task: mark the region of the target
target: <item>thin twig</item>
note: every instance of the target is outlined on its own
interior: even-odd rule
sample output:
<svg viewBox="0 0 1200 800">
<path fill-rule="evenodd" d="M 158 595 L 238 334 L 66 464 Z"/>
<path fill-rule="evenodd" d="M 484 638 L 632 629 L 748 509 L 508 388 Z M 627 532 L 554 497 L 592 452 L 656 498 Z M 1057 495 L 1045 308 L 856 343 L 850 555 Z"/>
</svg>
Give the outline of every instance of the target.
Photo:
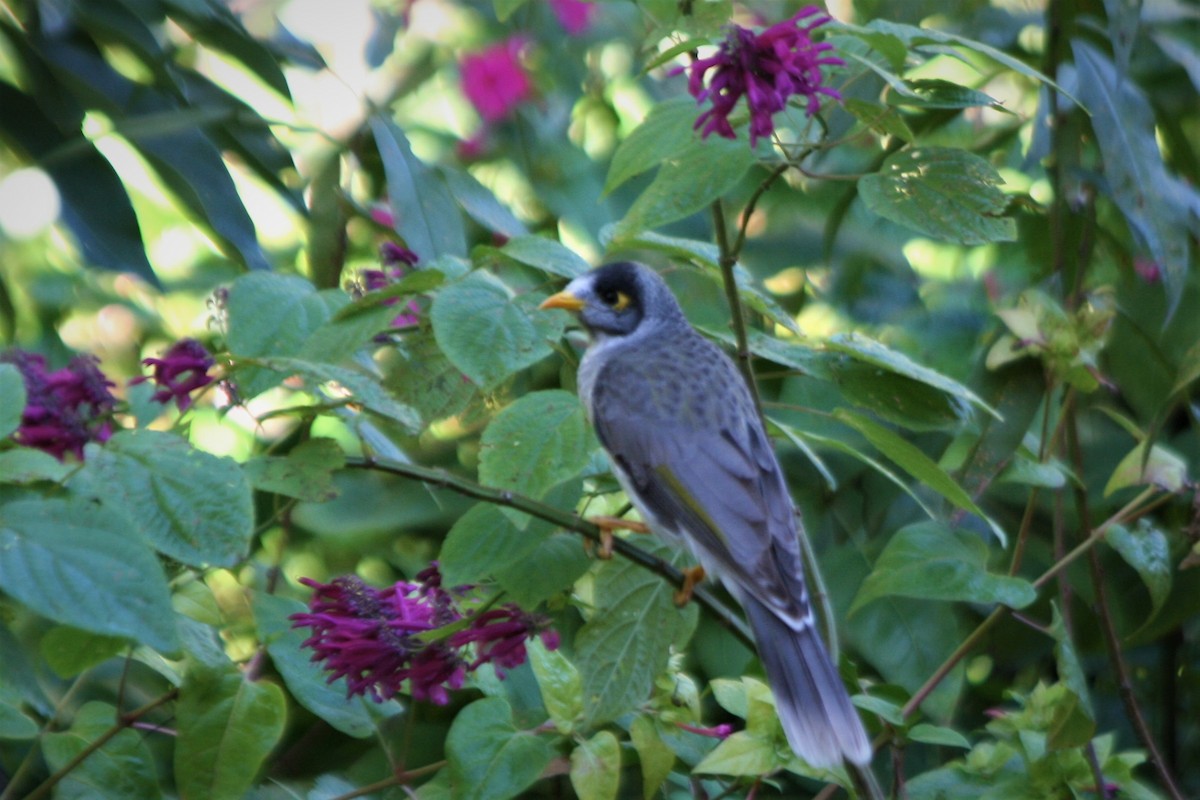
<svg viewBox="0 0 1200 800">
<path fill-rule="evenodd" d="M 435 487 L 444 488 L 466 496 L 515 509 L 581 535 L 597 543 L 601 542 L 601 528 L 571 512 L 563 511 L 512 491 L 487 487 L 441 469 L 427 467 L 378 456 L 364 457 L 348 457 L 346 463 L 347 468 L 374 470 L 417 480 Z M 623 539 L 615 538 L 612 543 L 614 552 L 663 577 L 677 587 L 683 587 L 685 579 L 683 573 L 664 560 L 647 552 Z M 722 604 L 704 587 L 697 586 L 692 596 L 725 627 L 750 648 L 756 648 L 746 624 Z"/>
<path fill-rule="evenodd" d="M 402 771 L 368 785 L 337 796 L 332 800 L 351 800 L 398 786 L 406 786 L 416 779 L 435 772 L 444 767 L 448 762 L 443 760 L 409 771 Z"/>
<path fill-rule="evenodd" d="M 751 394 L 755 407 L 762 419 L 762 405 L 751 363 L 751 352 L 749 346 L 745 319 L 735 273 L 737 256 L 730 246 L 724 211 L 720 199 L 711 205 L 714 230 L 720 254 L 719 261 L 727 301 L 730 307 L 732 325 L 737 345 L 736 363 Z"/>
<path fill-rule="evenodd" d="M 1116 674 L 1118 690 L 1128 718 L 1139 740 L 1147 751 L 1147 758 L 1159 777 L 1162 786 L 1173 800 L 1183 800 L 1183 795 L 1161 754 L 1156 741 L 1142 712 L 1136 696 L 1109 606 L 1103 568 L 1095 551 L 1088 550 L 1089 568 L 1095 594 L 1095 607 L 1110 660 Z M 1083 473 L 1083 457 L 1075 422 L 1074 409 L 1070 409 L 1071 423 L 1068 427 L 1067 438 L 1071 458 L 1076 471 Z M 1075 485 L 1074 496 L 1081 526 L 1087 531 L 1089 515 L 1086 487 Z M 1104 797 L 1104 786 L 1102 782 L 1098 789 Z"/>
<path fill-rule="evenodd" d="M 121 716 L 115 724 L 105 731 L 26 796 L 24 800 L 37 800 L 50 794 L 51 790 L 85 760 L 124 730 L 128 728 L 139 719 L 160 706 L 176 698 L 178 694 L 178 689 L 173 689 L 133 711 Z"/>
</svg>

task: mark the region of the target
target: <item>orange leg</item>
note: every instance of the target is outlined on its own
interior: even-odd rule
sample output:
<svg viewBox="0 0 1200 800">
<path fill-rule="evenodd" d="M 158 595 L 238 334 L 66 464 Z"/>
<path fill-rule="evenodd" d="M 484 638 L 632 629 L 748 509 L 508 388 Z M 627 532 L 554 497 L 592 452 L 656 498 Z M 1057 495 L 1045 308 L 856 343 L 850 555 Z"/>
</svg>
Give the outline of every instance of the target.
<svg viewBox="0 0 1200 800">
<path fill-rule="evenodd" d="M 681 607 L 687 604 L 691 599 L 696 586 L 707 576 L 704 569 L 701 565 L 683 569 L 684 581 L 682 587 L 674 594 L 674 601 L 677 606 Z"/>
<path fill-rule="evenodd" d="M 605 561 L 612 557 L 613 545 L 613 530 L 624 529 L 639 533 L 649 533 L 649 528 L 642 522 L 605 515 L 598 515 L 587 519 L 600 528 L 600 544 L 596 551 L 597 557 Z M 590 553 L 591 542 L 584 542 Z"/>
</svg>

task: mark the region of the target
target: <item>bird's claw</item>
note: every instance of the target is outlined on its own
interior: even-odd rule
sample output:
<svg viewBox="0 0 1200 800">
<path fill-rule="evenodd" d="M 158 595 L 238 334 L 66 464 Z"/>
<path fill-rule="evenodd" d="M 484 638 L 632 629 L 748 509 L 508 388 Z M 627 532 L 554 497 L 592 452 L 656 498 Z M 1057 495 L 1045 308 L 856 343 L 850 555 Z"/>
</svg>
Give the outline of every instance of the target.
<svg viewBox="0 0 1200 800">
<path fill-rule="evenodd" d="M 700 566 L 695 566 L 682 570 L 684 580 L 683 584 L 674 595 L 674 601 L 677 606 L 682 607 L 686 605 L 691 599 L 695 589 L 698 584 L 703 581 L 706 576 L 704 568 Z"/>
</svg>

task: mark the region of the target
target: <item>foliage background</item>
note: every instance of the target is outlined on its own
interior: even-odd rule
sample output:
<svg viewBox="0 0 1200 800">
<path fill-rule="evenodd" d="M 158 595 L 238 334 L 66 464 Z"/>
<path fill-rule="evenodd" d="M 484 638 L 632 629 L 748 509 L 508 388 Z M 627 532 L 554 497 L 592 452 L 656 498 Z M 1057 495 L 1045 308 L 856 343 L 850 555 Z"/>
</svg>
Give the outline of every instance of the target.
<svg viewBox="0 0 1200 800">
<path fill-rule="evenodd" d="M 6 2 L 0 12 L 0 337 L 62 365 L 73 352 L 95 353 L 124 396 L 123 433 L 66 465 L 8 442 L 0 456 L 0 797 L 401 797 L 817 795 L 846 776 L 815 773 L 788 755 L 758 682 L 759 667 L 714 607 L 674 609 L 667 551 L 636 536 L 610 562 L 591 559 L 579 542 L 596 531 L 573 516 L 623 507 L 572 394 L 577 351 L 562 336 L 567 319 L 533 310 L 564 279 L 608 258 L 634 255 L 664 269 L 695 324 L 732 345 L 743 331 L 841 636 L 843 668 L 883 749 L 876 773 L 908 797 L 1094 797 L 1104 785 L 1129 798 L 1200 793 L 1195 563 L 1196 347 L 1199 8 L 1193 3 L 833 3 L 826 35 L 847 63 L 830 78 L 846 99 L 810 123 L 799 110 L 775 118 L 783 148 L 691 136 L 696 108 L 673 69 L 735 19 L 746 26 L 786 19 L 795 3 L 599 2 L 585 31 L 570 36 L 548 5 L 534 2 L 246 3 L 235 12 L 207 0 L 106 0 L 102 2 Z M 436 557 L 451 582 L 476 582 L 552 615 L 564 643 L 498 681 L 484 670 L 447 705 L 350 701 L 309 662 L 286 618 L 309 597 L 297 580 L 355 573 L 377 586 L 414 575 Z M 203 339 L 228 379 L 181 415 L 149 402 L 138 363 L 184 335 Z M 463 57 L 518 35 L 533 92 L 504 119 L 481 120 L 459 86 Z M 385 297 L 415 298 L 418 320 L 385 336 L 398 309 L 345 291 L 388 241 L 404 241 L 421 263 Z M 0 435 L 17 429 L 24 398 L 18 374 L 0 367 Z M 726 290 L 736 261 L 749 332 L 731 325 Z M 721 742 L 680 728 L 721 722 L 739 731 Z"/>
</svg>

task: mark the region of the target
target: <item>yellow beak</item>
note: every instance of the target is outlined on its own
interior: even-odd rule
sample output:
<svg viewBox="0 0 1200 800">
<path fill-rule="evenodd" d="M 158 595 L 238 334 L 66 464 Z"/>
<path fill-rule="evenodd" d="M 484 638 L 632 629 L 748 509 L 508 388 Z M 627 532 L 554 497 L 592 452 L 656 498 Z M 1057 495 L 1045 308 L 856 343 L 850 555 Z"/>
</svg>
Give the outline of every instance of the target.
<svg viewBox="0 0 1200 800">
<path fill-rule="evenodd" d="M 551 296 L 541 303 L 539 308 L 544 309 L 562 309 L 574 312 L 580 311 L 585 307 L 586 303 L 575 295 L 564 291 Z"/>
</svg>

